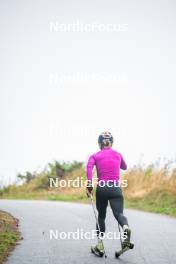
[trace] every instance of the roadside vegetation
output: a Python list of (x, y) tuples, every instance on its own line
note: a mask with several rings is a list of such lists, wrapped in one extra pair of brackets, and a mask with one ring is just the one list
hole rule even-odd
[[(85, 183), (86, 177), (84, 164), (79, 162), (65, 163), (55, 161), (48, 164), (43, 171), (31, 173), (32, 172), (27, 172), (23, 175), (18, 173), (17, 177), (18, 181), (15, 183), (0, 189), (0, 198), (13, 199), (44, 199), (56, 201), (89, 202), (85, 193), (85, 187), (74, 188), (73, 186), (59, 186), (63, 179), (66, 181), (81, 180)], [(147, 166), (135, 166), (123, 174), (122, 179), (127, 180), (128, 185), (123, 191), (125, 198), (126, 207), (171, 215), (176, 217), (176, 169), (174, 169), (174, 163), (170, 161), (161, 166), (157, 161), (155, 164), (151, 164)], [(58, 187), (54, 186), (50, 187), (50, 180), (51, 178), (59, 183)]]
[(3, 211), (0, 211), (0, 264), (1, 264), (5, 261), (9, 254), (13, 249), (17, 242), (21, 237), (20, 233), (18, 230), (18, 220), (8, 213)]
[(128, 182), (128, 187), (124, 189), (124, 193), (126, 198), (126, 206), (132, 208), (155, 212), (158, 213), (162, 213), (174, 216), (176, 216), (176, 169), (174, 169), (173, 163), (174, 162), (170, 161), (161, 167), (160, 168), (156, 162), (156, 164), (152, 164), (144, 168), (140, 166), (136, 166), (127, 172), (124, 177)]

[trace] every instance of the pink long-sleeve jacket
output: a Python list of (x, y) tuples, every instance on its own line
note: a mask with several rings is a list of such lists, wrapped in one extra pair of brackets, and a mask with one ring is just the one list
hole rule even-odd
[(90, 156), (90, 157), (87, 164), (87, 177), (88, 181), (92, 181), (93, 174), (93, 170), (94, 166), (96, 166), (98, 181), (102, 180), (106, 182), (107, 181), (119, 181), (120, 175), (120, 169), (126, 170), (127, 168), (126, 162), (124, 160), (121, 154), (110, 147), (108, 148), (104, 148), (98, 152)]

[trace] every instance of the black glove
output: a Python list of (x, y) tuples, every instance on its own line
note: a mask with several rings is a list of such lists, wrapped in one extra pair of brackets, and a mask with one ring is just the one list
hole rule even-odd
[(93, 190), (92, 183), (88, 182), (86, 189), (86, 193), (89, 198), (92, 194)]

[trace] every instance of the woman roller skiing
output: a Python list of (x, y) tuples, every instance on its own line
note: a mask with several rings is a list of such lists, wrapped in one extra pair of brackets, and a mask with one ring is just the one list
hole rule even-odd
[(103, 132), (98, 138), (98, 142), (100, 149), (100, 151), (90, 156), (87, 165), (87, 178), (88, 182), (87, 189), (87, 194), (89, 197), (92, 196), (93, 186), (93, 170), (94, 166), (96, 166), (98, 181), (96, 192), (96, 206), (98, 213), (98, 222), (99, 226), (96, 226), (97, 233), (98, 239), (98, 245), (91, 247), (92, 252), (99, 254), (101, 256), (103, 256), (105, 252), (103, 243), (101, 238), (105, 231), (105, 225), (106, 211), (108, 204), (108, 200), (113, 213), (115, 218), (122, 228), (124, 233), (126, 236), (122, 243), (122, 249), (130, 249), (130, 241), (131, 231), (128, 224), (127, 218), (123, 214), (123, 204), (124, 200), (121, 188), (118, 184), (120, 180), (120, 169), (125, 170), (128, 168), (121, 154), (113, 149), (112, 148), (113, 141), (113, 137), (110, 132)]

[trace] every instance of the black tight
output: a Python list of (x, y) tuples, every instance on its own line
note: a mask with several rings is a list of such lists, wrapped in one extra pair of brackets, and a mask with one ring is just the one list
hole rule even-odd
[[(97, 186), (96, 193), (96, 207), (98, 211), (98, 220), (100, 228), (100, 232), (103, 233), (105, 232), (105, 225), (106, 211), (108, 203), (108, 201), (109, 201), (113, 214), (116, 219), (121, 226), (122, 228), (124, 224), (125, 225), (129, 225), (128, 224), (127, 218), (123, 215), (123, 195), (120, 187), (115, 186), (109, 187), (106, 185), (103, 187)], [(96, 225), (96, 230), (98, 230), (98, 228)]]

